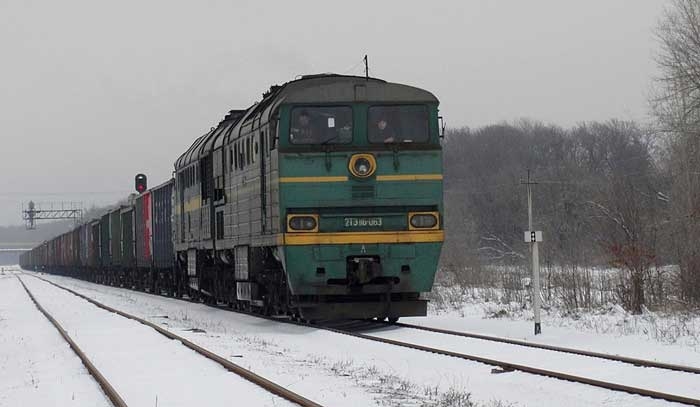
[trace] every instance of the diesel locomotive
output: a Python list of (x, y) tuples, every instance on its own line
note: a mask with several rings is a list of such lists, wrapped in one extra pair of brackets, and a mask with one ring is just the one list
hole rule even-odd
[(221, 303), (266, 314), (285, 314), (307, 320), (358, 318), (386, 318), (394, 322), (401, 316), (426, 316), (427, 301), (420, 296), (432, 288), (444, 235), (441, 130), (437, 98), (426, 90), (373, 78), (327, 74), (311, 75), (269, 89), (258, 103), (246, 109), (230, 111), (219, 124), (200, 137), (175, 161), (174, 178), (137, 196), (130, 204), (116, 209), (22, 255), (21, 267), (73, 275), (95, 281)]

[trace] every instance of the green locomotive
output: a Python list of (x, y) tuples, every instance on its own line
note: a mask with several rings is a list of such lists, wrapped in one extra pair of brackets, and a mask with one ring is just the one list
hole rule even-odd
[(436, 97), (425, 90), (372, 78), (335, 75), (313, 75), (271, 88), (260, 102), (245, 110), (233, 110), (213, 129), (198, 139), (175, 163), (176, 174), (173, 195), (173, 239), (180, 290), (197, 296), (271, 314), (289, 314), (308, 320), (348, 318), (387, 318), (394, 321), (402, 316), (426, 315), (426, 302), (419, 294), (431, 290), (444, 237), (441, 135)]

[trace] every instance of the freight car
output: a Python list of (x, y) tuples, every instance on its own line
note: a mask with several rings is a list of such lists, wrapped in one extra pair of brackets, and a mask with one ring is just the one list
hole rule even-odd
[(397, 318), (426, 314), (426, 302), (420, 294), (431, 289), (443, 240), (442, 157), (437, 99), (425, 90), (372, 78), (335, 75), (313, 75), (270, 88), (261, 101), (245, 110), (232, 110), (219, 124), (197, 139), (175, 162), (175, 179), (142, 194), (127, 208), (120, 208), (87, 225), (84, 240), (78, 232), (71, 242), (89, 241), (85, 257), (88, 264), (80, 264), (81, 255), (60, 265), (38, 248), (22, 257), (22, 266), (65, 271), (82, 268), (81, 276), (103, 276), (101, 281), (229, 304), (235, 307), (270, 314), (287, 314), (309, 320), (347, 318)]

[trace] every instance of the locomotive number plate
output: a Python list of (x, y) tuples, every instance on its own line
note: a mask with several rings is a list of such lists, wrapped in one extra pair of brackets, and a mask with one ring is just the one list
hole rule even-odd
[(356, 227), (382, 227), (382, 217), (344, 217), (344, 226), (349, 228)]

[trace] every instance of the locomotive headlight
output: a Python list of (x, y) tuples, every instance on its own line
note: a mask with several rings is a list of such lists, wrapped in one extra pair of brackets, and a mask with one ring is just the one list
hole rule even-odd
[(305, 232), (318, 232), (318, 215), (288, 215), (287, 220), (288, 230), (292, 231)]
[(437, 212), (419, 212), (415, 213), (409, 213), (409, 229), (435, 229), (439, 228), (438, 216), (439, 216)]
[(357, 160), (356, 161), (354, 167), (355, 167), (355, 171), (358, 175), (363, 176), (367, 176), (371, 169), (371, 165), (369, 161), (365, 158), (361, 158)]
[(361, 178), (366, 178), (372, 175), (375, 171), (377, 166), (376, 161), (373, 155), (369, 154), (356, 154), (351, 157), (349, 164), (349, 169), (352, 174), (356, 177)]

